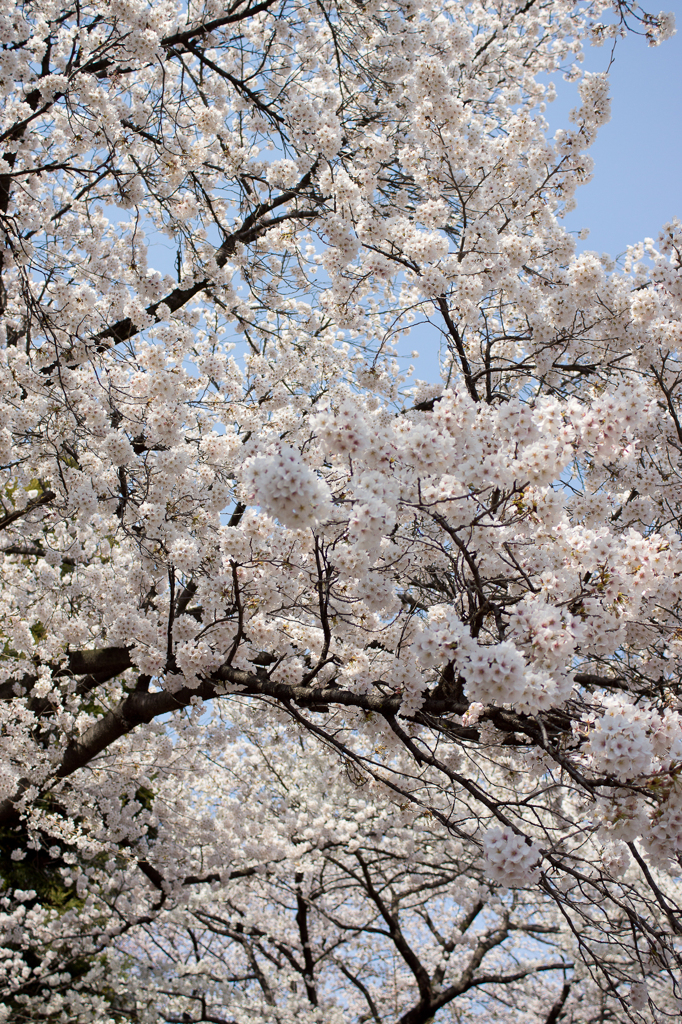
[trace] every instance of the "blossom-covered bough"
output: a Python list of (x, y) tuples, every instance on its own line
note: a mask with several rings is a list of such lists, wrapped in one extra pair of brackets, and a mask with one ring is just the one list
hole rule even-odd
[[(150, 839), (154, 806), (171, 775), (180, 732), (187, 729), (202, 757), (241, 730), (289, 722), (324, 745), (328, 758), (481, 853), (489, 880), (555, 903), (582, 964), (621, 1017), (677, 1014), (682, 905), (677, 892), (682, 848), (681, 617), (681, 224), (629, 250), (622, 265), (577, 248), (560, 221), (592, 167), (586, 151), (609, 114), (608, 78), (579, 70), (584, 41), (612, 44), (629, 29), (657, 44), (674, 30), (670, 15), (651, 16), (625, 0), (368, 1), (189, 3), (99, 2), (70, 7), (42, 1), (4, 7), (0, 22), (2, 287), (1, 588), (2, 843), (8, 892), (7, 982), (13, 1015), (100, 1013), (93, 1003), (38, 1009), (80, 991), (66, 963), (101, 953), (117, 928), (126, 935), (163, 909), (161, 895), (205, 876), (198, 870), (171, 882), (155, 860), (176, 857)], [(126, 884), (141, 887), (128, 920), (103, 927), (96, 893), (110, 858), (131, 858)], [(578, 84), (571, 125), (550, 137), (542, 112), (560, 71)], [(439, 383), (415, 382), (399, 358), (410, 332), (441, 358)], [(85, 928), (70, 953), (53, 879), (66, 872)], [(181, 843), (196, 785), (186, 768), (186, 807), (168, 802), (164, 829)], [(50, 950), (42, 959), (16, 935), (26, 914)], [(411, 1019), (426, 1022), (436, 1009), (433, 984)]]

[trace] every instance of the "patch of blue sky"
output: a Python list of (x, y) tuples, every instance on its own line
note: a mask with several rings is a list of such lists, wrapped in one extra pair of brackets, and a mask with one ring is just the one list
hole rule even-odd
[[(662, 225), (675, 217), (682, 218), (682, 177), (679, 171), (682, 153), (682, 32), (657, 47), (649, 47), (643, 39), (632, 36), (618, 40), (610, 73), (612, 112), (611, 121), (602, 127), (590, 153), (596, 163), (591, 181), (581, 186), (576, 195), (576, 209), (566, 216), (565, 223), (569, 230), (589, 229), (590, 235), (578, 243), (578, 250), (606, 252), (615, 257), (624, 253), (628, 246), (649, 237), (656, 237)], [(545, 114), (552, 132), (566, 125), (569, 111), (578, 104), (577, 85), (558, 80), (556, 101), (548, 105)], [(613, 47), (606, 45), (600, 48), (590, 47), (585, 52), (584, 69), (593, 72), (608, 71)]]
[[(565, 215), (565, 227), (576, 235), (578, 252), (595, 251), (616, 257), (625, 253), (627, 246), (651, 237), (655, 239), (664, 223), (682, 216), (682, 102), (682, 32), (657, 47), (649, 47), (643, 38), (632, 35), (617, 41), (614, 55), (612, 42), (601, 47), (586, 47), (583, 69), (590, 72), (610, 72), (612, 111), (611, 121), (601, 128), (590, 153), (595, 163), (592, 179), (577, 190), (575, 209)], [(431, 382), (439, 381), (440, 333), (432, 323), (416, 323), (403, 346), (405, 352), (416, 349), (420, 354), (418, 360), (403, 358), (415, 364), (415, 377)], [(570, 127), (569, 114), (580, 103), (576, 83), (566, 82), (560, 75), (554, 77), (557, 95), (545, 112), (550, 138), (557, 129)], [(577, 235), (585, 227), (590, 233), (583, 241)]]

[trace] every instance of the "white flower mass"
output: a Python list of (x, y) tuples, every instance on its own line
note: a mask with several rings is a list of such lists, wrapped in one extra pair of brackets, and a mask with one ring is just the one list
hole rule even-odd
[[(344, 1024), (677, 1022), (682, 1011), (682, 223), (672, 218), (621, 256), (582, 250), (566, 219), (594, 168), (591, 148), (611, 114), (609, 73), (585, 71), (586, 49), (601, 45), (605, 70), (623, 46), (665, 46), (675, 21), (627, 0), (217, 0), (0, 0), (0, 1024)], [(546, 107), (563, 89), (575, 92), (575, 107), (555, 132)]]
[(325, 481), (320, 479), (302, 461), (298, 451), (288, 446), (282, 446), (278, 454), (270, 456), (259, 456), (246, 466), (243, 473), (243, 482), (249, 498), (290, 529), (301, 529), (318, 525), (329, 514), (331, 493)]

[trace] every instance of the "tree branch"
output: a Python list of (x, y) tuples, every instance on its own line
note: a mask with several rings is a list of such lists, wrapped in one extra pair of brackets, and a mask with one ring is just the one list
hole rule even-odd
[(0, 519), (0, 530), (4, 529), (17, 520), (25, 516), (36, 509), (45, 505), (52, 501), (56, 496), (55, 491), (47, 490), (37, 498), (30, 501), (21, 509), (17, 509), (11, 513)]

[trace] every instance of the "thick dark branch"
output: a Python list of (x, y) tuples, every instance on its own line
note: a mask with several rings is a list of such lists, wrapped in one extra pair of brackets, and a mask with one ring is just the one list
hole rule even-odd
[(355, 856), (359, 863), (363, 874), (365, 887), (368, 893), (388, 927), (391, 939), (397, 950), (416, 980), (420, 996), (420, 1006), (427, 1007), (431, 1005), (433, 998), (432, 984), (428, 972), (405, 938), (399, 923), (397, 915), (391, 912), (379, 892), (374, 885), (365, 860), (360, 853), (356, 852)]
[(113, 647), (109, 648), (73, 651), (68, 654), (68, 673), (74, 675), (93, 674), (111, 672), (111, 678), (132, 667), (129, 650), (124, 647)]
[[(0, 549), (0, 554), (11, 555), (16, 555), (39, 558), (44, 557), (46, 553), (44, 548), (37, 544), (12, 544)], [(61, 557), (61, 565), (75, 565), (77, 561), (73, 558), (65, 555)]]
[(436, 300), (437, 304), (447, 328), (448, 332), (454, 343), (457, 353), (467, 389), (471, 398), (476, 402), (480, 401), (471, 368), (466, 353), (462, 337), (450, 314), (447, 302), (443, 295)]
[[(157, 717), (189, 706), (194, 698), (208, 700), (232, 692), (254, 696), (269, 697), (290, 706), (294, 703), (302, 707), (332, 705), (351, 707), (383, 715), (394, 730), (413, 748), (411, 743), (394, 720), (400, 712), (402, 697), (380, 694), (359, 694), (332, 686), (315, 689), (275, 682), (264, 673), (252, 673), (224, 664), (211, 678), (203, 681), (196, 688), (184, 687), (172, 693), (167, 691), (151, 692), (139, 689), (127, 695), (120, 703), (95, 722), (84, 734), (67, 745), (61, 762), (54, 772), (54, 778), (64, 778), (88, 764), (117, 740), (142, 724), (147, 724)], [(133, 667), (129, 651), (121, 646), (107, 649), (70, 652), (67, 667), (58, 667), (57, 676), (81, 675), (77, 692), (83, 693)], [(550, 731), (550, 718), (541, 726), (536, 719), (506, 709), (491, 707), (481, 716), (506, 733), (525, 733), (531, 741), (541, 741), (543, 732)], [(416, 721), (431, 727), (438, 727), (439, 716), (462, 715), (468, 710), (468, 704), (449, 700), (436, 700), (427, 698), (420, 712), (412, 716)], [(15, 796), (0, 802), (0, 825), (16, 820), (18, 813), (16, 805), (30, 783), (23, 779)], [(12, 697), (17, 683), (29, 689), (35, 681), (35, 675), (4, 683), (0, 696)], [(418, 760), (440, 765), (423, 752), (414, 748)], [(467, 730), (466, 738), (475, 741), (478, 737), (477, 730)], [(445, 718), (439, 724), (448, 731), (455, 725)], [(571, 729), (568, 719), (563, 729), (556, 725), (554, 732)], [(485, 801), (485, 795), (476, 788), (474, 795)]]
[(367, 1002), (372, 1017), (376, 1024), (381, 1024), (379, 1014), (375, 1003), (368, 989), (361, 980), (357, 977), (345, 966), (341, 960), (334, 960), (335, 965), (343, 974), (362, 994)]
[[(260, 867), (254, 867), (233, 871), (227, 874), (212, 873), (202, 877), (191, 875), (185, 877), (181, 882), (182, 886), (205, 884), (242, 878), (251, 877), (260, 871)], [(168, 891), (171, 887), (161, 873), (148, 860), (139, 860), (138, 866), (155, 888), (162, 892)]]
[(491, 984), (508, 984), (541, 972), (572, 969), (574, 965), (571, 961), (560, 961), (552, 963), (531, 966), (509, 975), (494, 973), (487, 974), (472, 978), (465, 983), (453, 985), (444, 991), (438, 1000), (438, 1005), (442, 1006), (451, 999), (473, 988)]
[(209, 699), (217, 695), (214, 686), (205, 682), (195, 690), (184, 688), (175, 693), (164, 691), (150, 693), (137, 691), (130, 694), (117, 706), (97, 721), (78, 739), (72, 740), (67, 746), (61, 763), (55, 774), (57, 778), (64, 778), (90, 763), (94, 758), (122, 736), (126, 735), (139, 725), (147, 724), (157, 717), (188, 706), (194, 697)]
[[(329, 685), (319, 689), (276, 682), (263, 675), (236, 669), (226, 664), (216, 672), (206, 684), (210, 689), (210, 696), (215, 696), (225, 692), (222, 684), (239, 687), (241, 693), (256, 696), (267, 696), (285, 702), (294, 702), (303, 707), (313, 704), (325, 704), (346, 706), (384, 715), (394, 715), (400, 712), (402, 701), (401, 696), (386, 696), (379, 692), (372, 694), (360, 694)], [(101, 676), (102, 683), (134, 667), (129, 650), (125, 646), (68, 652), (68, 664), (55, 672), (55, 676)], [(503, 732), (519, 731), (534, 735), (539, 731), (535, 720), (528, 716), (500, 708), (490, 707), (483, 716)], [(451, 714), (463, 715), (468, 709), (468, 702), (427, 698), (422, 709), (423, 714), (430, 717)], [(26, 687), (26, 677), (8, 681), (0, 686), (0, 699), (14, 696), (13, 687), (18, 683)], [(607, 686), (619, 680), (578, 674), (574, 677), (578, 683), (588, 679), (592, 684)], [(190, 599), (194, 591), (191, 583), (179, 597)], [(477, 730), (470, 728), (464, 730), (465, 738), (476, 739)], [(191, 694), (198, 691), (182, 690)], [(175, 706), (184, 706), (181, 701)]]
[(510, 975), (493, 973), (467, 979), (449, 986), (436, 995), (428, 1007), (416, 1006), (400, 1017), (398, 1024), (427, 1024), (432, 1019), (437, 1010), (445, 1006), (460, 995), (475, 988), (490, 984), (496, 984), (503, 985), (512, 983), (541, 972), (572, 968), (573, 964), (568, 962), (556, 962), (531, 967), (518, 971)]
[(571, 981), (565, 981), (563, 985), (561, 993), (553, 1005), (544, 1023), (545, 1024), (557, 1024), (558, 1021), (569, 995), (571, 986)]
[[(209, 699), (217, 695), (215, 687), (209, 683), (202, 683), (196, 690), (184, 688), (175, 693), (136, 691), (130, 694), (114, 708), (98, 720), (77, 739), (73, 739), (67, 744), (61, 762), (54, 772), (54, 779), (65, 778), (88, 764), (117, 740), (142, 724), (147, 724), (157, 717), (188, 706), (194, 697)], [(0, 802), (0, 825), (13, 823), (18, 819), (19, 813), (16, 805), (30, 784), (28, 780), (22, 779), (15, 796)]]
[(308, 905), (300, 887), (303, 876), (297, 874), (297, 907), (296, 920), (301, 941), (305, 970), (304, 980), (308, 999), (312, 1006), (318, 1007), (318, 1000), (314, 977), (314, 965), (311, 948), (308, 924)]
[(37, 498), (30, 501), (21, 509), (17, 509), (11, 513), (0, 519), (0, 530), (4, 529), (17, 520), (25, 516), (34, 510), (51, 502), (55, 497), (55, 491), (47, 490)]
[[(53, 678), (80, 677), (76, 690), (76, 694), (85, 694), (132, 667), (129, 652), (125, 647), (113, 647), (109, 648), (75, 651), (69, 653), (66, 665), (53, 666)], [(38, 678), (36, 674), (26, 673), (23, 677), (0, 684), (0, 700), (6, 700), (16, 696), (15, 688), (18, 684), (25, 693), (29, 693)]]
[(230, 13), (214, 20), (173, 34), (164, 38), (160, 44), (164, 47), (175, 47), (211, 33), (224, 26), (248, 19), (272, 6), (275, 0), (261, 0), (263, 1), (242, 11), (236, 11), (240, 4), (234, 4)]

